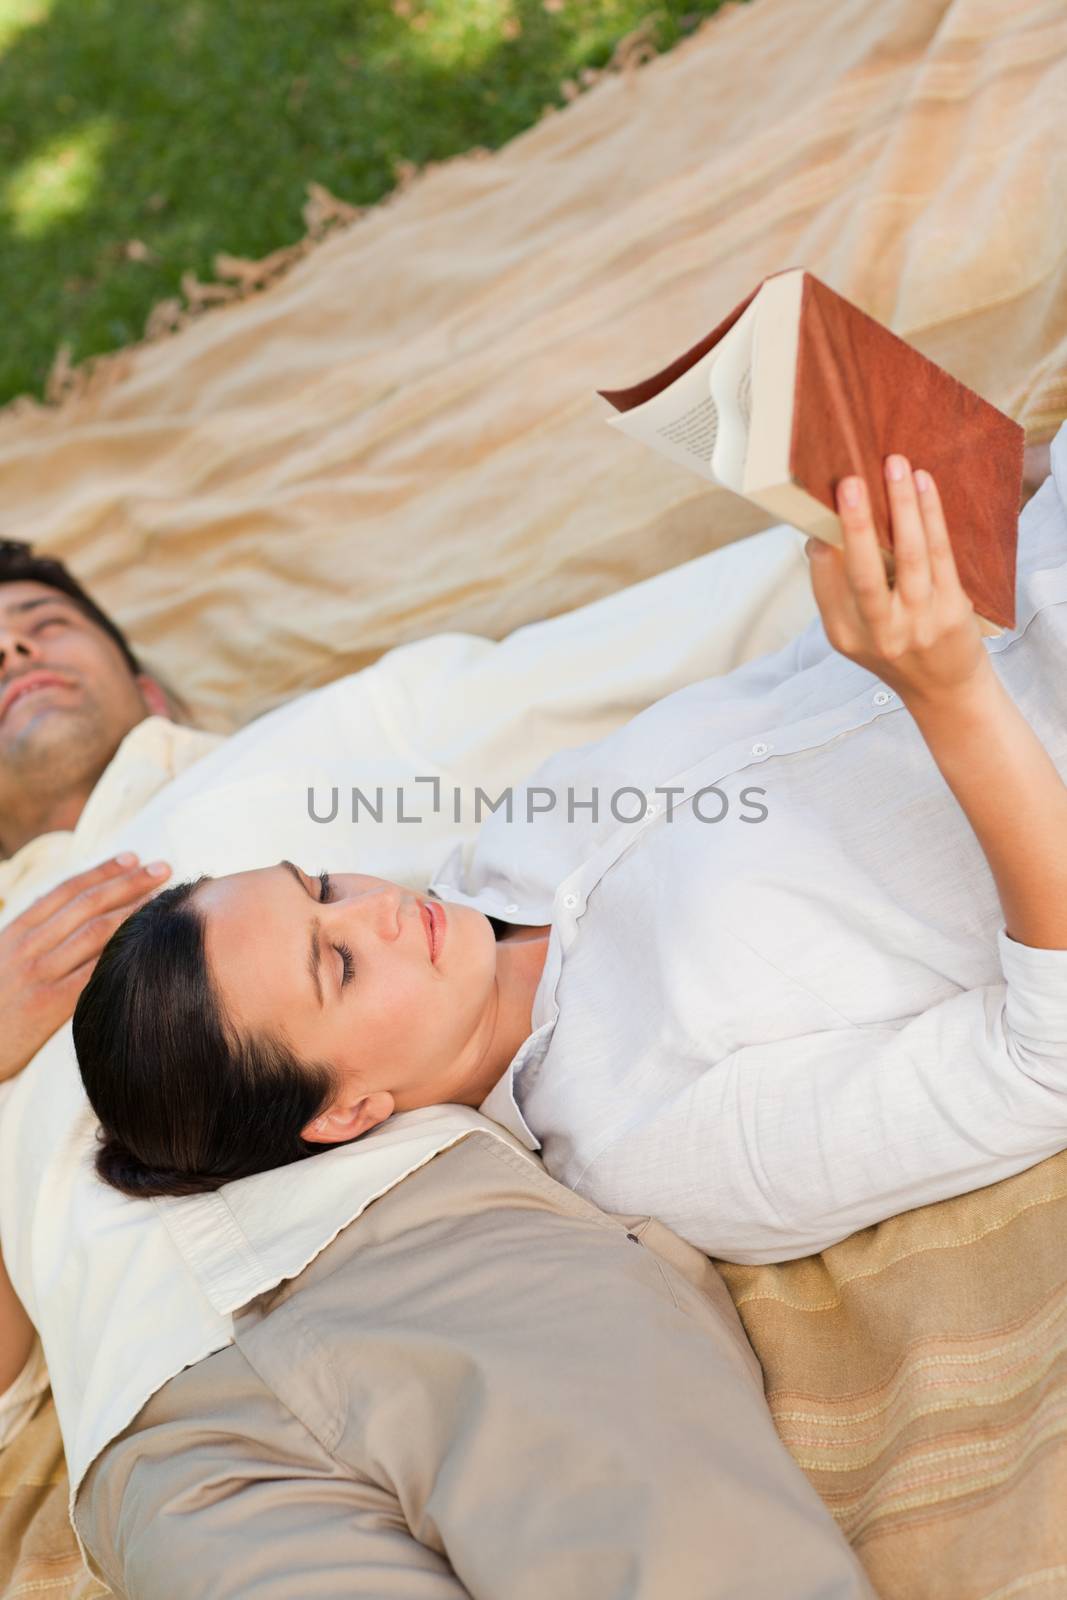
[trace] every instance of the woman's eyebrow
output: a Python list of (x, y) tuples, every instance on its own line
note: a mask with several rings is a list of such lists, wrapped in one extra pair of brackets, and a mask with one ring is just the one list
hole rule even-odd
[(291, 874), (304, 892), (312, 898), (302, 875), (298, 867), (293, 863), (286, 859), (282, 859), (279, 864)]
[[(308, 970), (314, 986), (320, 1010), (325, 1006), (321, 977), (322, 955), (320, 933), (320, 923), (318, 917), (313, 917), (311, 924), (308, 964)], [(316, 903), (315, 897), (308, 888), (298, 868), (290, 860), (283, 859), (280, 863), (295, 879), (305, 894)]]

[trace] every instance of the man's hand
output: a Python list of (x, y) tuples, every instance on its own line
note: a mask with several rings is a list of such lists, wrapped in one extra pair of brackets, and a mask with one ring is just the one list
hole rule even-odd
[(970, 691), (992, 674), (972, 605), (960, 584), (936, 485), (928, 473), (919, 472), (914, 479), (907, 459), (898, 455), (887, 457), (886, 474), (893, 533), (895, 576), (890, 586), (862, 478), (845, 478), (838, 487), (838, 508), (845, 537), (841, 551), (819, 540), (808, 540), (813, 588), (828, 639), (838, 651), (880, 677), (908, 703), (951, 700)]
[(0, 934), (0, 1082), (17, 1074), (71, 1015), (99, 955), (114, 930), (159, 887), (171, 869), (161, 861), (142, 867), (135, 856), (125, 853), (61, 883), (15, 918)]

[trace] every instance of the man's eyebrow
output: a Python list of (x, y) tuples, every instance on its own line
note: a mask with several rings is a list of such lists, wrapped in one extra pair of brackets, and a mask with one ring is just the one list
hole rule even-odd
[(16, 602), (5, 609), (11, 614), (21, 614), (43, 606), (57, 604), (76, 611), (80, 608), (73, 605), (69, 598), (61, 594), (51, 596), (37, 597)]
[[(324, 1007), (324, 999), (321, 978), (322, 957), (319, 918), (312, 918), (308, 962), (308, 970), (315, 988), (317, 998), (320, 1009)], [(284, 859), (279, 864), (290, 872), (305, 894), (314, 900), (298, 869), (291, 861)]]

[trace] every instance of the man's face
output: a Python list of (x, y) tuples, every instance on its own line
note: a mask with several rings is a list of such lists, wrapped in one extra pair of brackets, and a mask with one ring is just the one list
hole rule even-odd
[(34, 580), (0, 584), (0, 813), (18, 785), (24, 802), (27, 785), (36, 785), (55, 795), (65, 785), (95, 780), (104, 770), (127, 733), (153, 710), (165, 707), (149, 703), (161, 693), (148, 678), (134, 678), (118, 645), (64, 594)]

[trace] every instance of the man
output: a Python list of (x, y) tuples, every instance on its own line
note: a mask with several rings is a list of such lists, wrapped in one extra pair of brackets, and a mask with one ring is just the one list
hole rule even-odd
[[(473, 838), (472, 790), (495, 794), (561, 745), (597, 737), (656, 697), (784, 641), (812, 612), (799, 540), (781, 528), (744, 552), (730, 549), (496, 644), (455, 634), (421, 641), (222, 740), (181, 726), (116, 629), (58, 569), (0, 568), (0, 814), (3, 978), (15, 1017), (0, 1096), (0, 1234), (13, 1281), (42, 1337), (68, 1453), (79, 1532), (115, 1592), (152, 1600), (250, 1595), (561, 1596), (867, 1595), (862, 1575), (822, 1507), (773, 1434), (752, 1361), (719, 1281), (706, 1261), (648, 1219), (610, 1219), (549, 1180), (533, 1158), (487, 1119), (456, 1107), (416, 1115), (325, 1158), (301, 1206), (272, 1207), (269, 1174), (192, 1202), (137, 1203), (104, 1189), (91, 1175), (93, 1134), (63, 1021), (110, 929), (167, 875), (122, 859), (130, 847), (181, 872), (232, 870), (286, 853), (349, 860), (362, 850), (388, 876), (424, 883), (449, 845)], [(348, 795), (395, 791), (398, 806), (360, 834)], [(32, 1335), (23, 1319), (5, 1345), (8, 1382)]]
[[(34, 555), (28, 545), (6, 540), (0, 548), (0, 858), (11, 860), (33, 842), (73, 830), (123, 738), (150, 714), (181, 720), (172, 696), (140, 664), (121, 633), (58, 561)], [(0, 1011), (5, 1023), (0, 1045), (0, 1082), (21, 1069), (70, 1013), (96, 957), (118, 922), (160, 881), (139, 865), (111, 861), (60, 886), (49, 902), (20, 917), (0, 934)], [(46, 847), (41, 844), (32, 860), (33, 871), (40, 871)], [(21, 871), (32, 870), (27, 854)]]
[[(73, 829), (125, 735), (148, 715), (178, 716), (177, 700), (143, 669), (121, 633), (58, 561), (35, 556), (27, 543), (2, 541), (0, 549), (0, 855), (8, 860), (23, 851), (22, 873), (32, 870), (27, 845), (39, 841), (34, 867), (42, 865), (49, 837)], [(99, 953), (113, 929), (164, 877), (131, 860), (113, 859), (70, 878), (0, 932), (0, 1083), (20, 1071), (71, 1013)], [(31, 1352), (32, 1330), (0, 1264), (0, 1395), (9, 1391)]]

